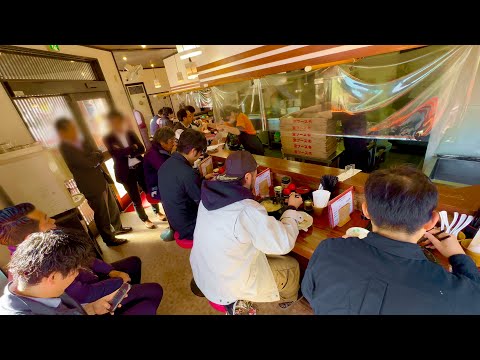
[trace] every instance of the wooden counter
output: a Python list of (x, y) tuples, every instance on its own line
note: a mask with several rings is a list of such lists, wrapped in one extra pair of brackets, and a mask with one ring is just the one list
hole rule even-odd
[[(254, 155), (259, 166), (263, 168), (267, 167), (271, 169), (274, 176), (274, 183), (280, 183), (280, 180), (283, 175), (289, 175), (295, 183), (309, 186), (313, 189), (317, 189), (320, 182), (321, 177), (328, 174), (337, 176), (343, 171), (340, 169), (276, 158)], [(440, 184), (436, 184), (439, 192), (439, 199), (438, 210), (445, 210), (449, 212), (457, 211), (469, 215), (473, 215), (480, 207), (480, 185), (475, 185), (457, 188)], [(363, 199), (364, 187), (368, 174), (364, 173), (359, 173), (344, 182), (340, 183), (340, 189), (346, 189), (352, 185), (355, 190), (356, 204), (360, 204)], [(224, 159), (230, 154), (230, 150), (221, 150), (211, 155), (215, 158)], [(360, 209), (358, 205), (356, 209)]]
[[(345, 234), (347, 229), (354, 226), (367, 227), (368, 221), (361, 219), (360, 205), (364, 197), (364, 187), (368, 174), (360, 173), (339, 184), (341, 190), (353, 186), (355, 190), (354, 194), (356, 211), (351, 215), (352, 220), (344, 226), (331, 229), (328, 225), (326, 210), (320, 217), (314, 217), (314, 225), (306, 232), (301, 230), (293, 252), (306, 259), (310, 259), (315, 249), (321, 241), (330, 238), (340, 237)], [(322, 176), (328, 174), (337, 176), (341, 173), (341, 169), (269, 157), (254, 155), (259, 167), (264, 168), (268, 167), (272, 170), (274, 185), (278, 185), (282, 176), (287, 175), (291, 177), (293, 182), (299, 185), (308, 185), (313, 189), (317, 189)], [(439, 192), (439, 203), (438, 210), (445, 210), (449, 212), (457, 211), (471, 215), (480, 207), (480, 185), (471, 186), (460, 188), (455, 188), (443, 185), (437, 185)], [(231, 151), (221, 150), (211, 154), (215, 161), (224, 161)], [(444, 266), (448, 265), (446, 261), (435, 251), (435, 255)]]

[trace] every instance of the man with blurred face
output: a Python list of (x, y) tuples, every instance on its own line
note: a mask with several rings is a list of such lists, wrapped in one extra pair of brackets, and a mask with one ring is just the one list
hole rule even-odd
[[(125, 117), (120, 113), (116, 111), (112, 111), (107, 117), (110, 123), (111, 128), (111, 132), (104, 138), (104, 142), (114, 161), (114, 165), (115, 175), (118, 182), (123, 184), (133, 203), (138, 216), (144, 223), (148, 229), (155, 229), (156, 225), (149, 219), (143, 207), (142, 200), (138, 187), (140, 186), (143, 191), (147, 193), (147, 188), (145, 180), (142, 154), (145, 152), (145, 148), (133, 130), (129, 129), (128, 123)], [(158, 204), (151, 204), (153, 211), (161, 221), (165, 221), (165, 216), (160, 212)]]
[(55, 127), (61, 140), (60, 151), (64, 159), (72, 174), (79, 189), (87, 199), (89, 205), (94, 212), (94, 218), (96, 226), (103, 240), (107, 246), (116, 246), (126, 243), (127, 239), (118, 239), (114, 235), (127, 233), (133, 229), (130, 227), (123, 227), (121, 222), (119, 209), (115, 197), (110, 188), (107, 182), (108, 175), (103, 172), (101, 165), (104, 161), (103, 155), (100, 151), (93, 148), (90, 143), (81, 141), (76, 127), (70, 119), (64, 118), (60, 118), (55, 122)]

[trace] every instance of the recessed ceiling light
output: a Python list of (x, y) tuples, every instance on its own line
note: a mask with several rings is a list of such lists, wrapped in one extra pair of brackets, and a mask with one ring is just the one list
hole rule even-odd
[(125, 62), (127, 59), (127, 57), (125, 56), (122, 58)]
[(152, 69), (154, 66), (154, 64), (151, 64)]
[(142, 48), (146, 48), (146, 45), (141, 45)]

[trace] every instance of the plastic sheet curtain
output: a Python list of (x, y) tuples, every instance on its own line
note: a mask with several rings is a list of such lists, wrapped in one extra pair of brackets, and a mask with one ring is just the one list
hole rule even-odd
[(193, 91), (174, 94), (175, 99), (180, 107), (188, 105), (194, 106), (196, 109), (205, 108), (212, 108), (212, 93), (211, 89), (203, 89), (201, 90)]
[(262, 85), (260, 79), (255, 79), (255, 80), (239, 82), (212, 87), (212, 98), (214, 117), (216, 122), (222, 122), (221, 110), (226, 106), (234, 106), (249, 117), (256, 130), (266, 130), (265, 112), (262, 95)]
[(315, 117), (315, 113), (330, 109), (338, 125), (334, 132), (325, 135), (429, 141), (431, 145), (439, 143), (449, 127), (460, 125), (470, 95), (480, 58), (479, 46), (432, 46), (404, 53), (397, 53), (375, 58), (367, 58), (355, 64), (336, 66), (316, 72), (314, 81), (318, 85), (322, 85), (323, 99), (316, 99), (316, 104), (291, 113), (285, 117)]
[[(331, 122), (314, 126), (316, 135), (328, 136), (407, 140), (428, 142), (426, 158), (433, 156), (441, 142), (455, 142), (456, 132), (448, 130), (461, 126), (470, 97), (480, 59), (480, 46), (459, 46), (435, 45), (416, 49), (365, 58), (351, 64), (339, 65), (307, 73), (303, 70), (266, 76), (260, 79), (223, 85), (212, 88), (213, 111), (217, 121), (221, 119), (220, 110), (227, 105), (234, 105), (249, 116), (257, 129), (279, 130), (282, 121), (297, 118), (325, 119), (325, 111), (332, 111)], [(480, 155), (480, 149), (473, 150)]]

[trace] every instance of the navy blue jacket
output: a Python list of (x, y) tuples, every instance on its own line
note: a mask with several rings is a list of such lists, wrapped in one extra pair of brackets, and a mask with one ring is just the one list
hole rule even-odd
[(201, 183), (201, 179), (200, 175), (180, 153), (174, 152), (168, 160), (163, 163), (158, 172), (158, 185), (162, 201), (162, 204), (171, 227), (179, 233), (181, 239), (193, 239), (193, 235), (196, 223), (197, 213), (201, 195), (200, 189)]
[(170, 153), (163, 149), (163, 148), (159, 143), (152, 141), (150, 149), (146, 153), (144, 157), (144, 171), (147, 190), (152, 198), (156, 199), (161, 200), (160, 192), (158, 190), (158, 171), (163, 164), (171, 157)]
[(302, 291), (317, 315), (330, 314), (480, 314), (480, 274), (473, 261), (467, 255), (455, 255), (449, 258), (452, 269), (452, 273), (427, 259), (418, 245), (389, 239), (371, 231), (368, 236), (362, 240), (355, 238), (328, 239), (320, 243), (309, 262), (302, 284)]

